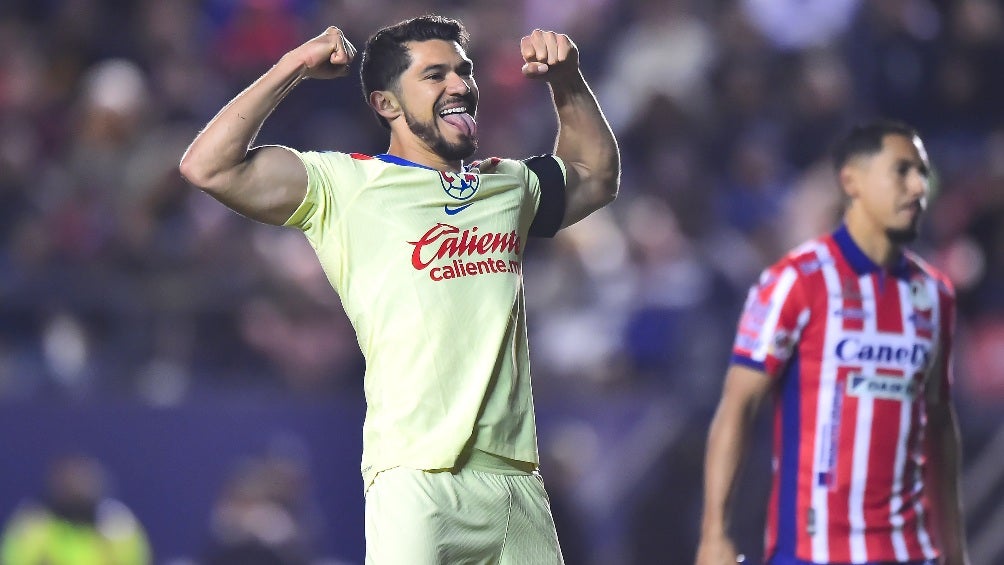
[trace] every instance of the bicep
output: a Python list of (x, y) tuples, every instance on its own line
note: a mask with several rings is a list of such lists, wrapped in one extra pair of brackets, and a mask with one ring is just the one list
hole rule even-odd
[(762, 401), (771, 389), (773, 384), (773, 379), (764, 371), (739, 364), (732, 364), (728, 369), (723, 387), (721, 405), (741, 413), (748, 417), (752, 417)]
[(741, 365), (732, 364), (727, 371), (721, 396), (709, 429), (709, 454), (717, 452), (717, 456), (708, 456), (719, 460), (724, 452), (733, 453), (732, 457), (738, 458), (744, 450), (746, 439), (756, 417), (760, 404), (771, 388), (772, 380), (765, 372)]
[(277, 146), (263, 146), (252, 149), (243, 163), (223, 183), (224, 189), (208, 192), (226, 206), (247, 217), (267, 224), (281, 225), (292, 215), (306, 195), (308, 179), (306, 169), (299, 157), (288, 149)]

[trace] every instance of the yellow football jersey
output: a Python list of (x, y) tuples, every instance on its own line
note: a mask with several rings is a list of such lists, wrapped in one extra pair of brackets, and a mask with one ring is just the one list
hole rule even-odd
[(490, 167), (469, 167), (458, 173), (442, 172), (388, 155), (370, 156), (332, 152), (296, 152), (301, 159), (308, 172), (308, 195), (285, 224), (302, 230), (315, 251), (356, 332), (359, 345), (366, 360), (365, 389), (367, 409), (363, 432), (362, 474), (367, 488), (379, 471), (399, 466), (430, 470), (453, 468), (465, 446), (519, 461), (538, 463), (525, 319), (521, 264), (529, 233), (551, 235), (559, 226), (564, 208), (565, 165), (555, 156), (542, 156), (524, 161), (491, 159)]

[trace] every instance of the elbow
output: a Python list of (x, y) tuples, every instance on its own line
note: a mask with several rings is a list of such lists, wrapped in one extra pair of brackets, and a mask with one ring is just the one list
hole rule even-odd
[(617, 198), (619, 191), (619, 182), (615, 180), (614, 181), (603, 183), (599, 192), (597, 200), (598, 208), (604, 207), (612, 203)]
[(219, 176), (218, 172), (212, 170), (203, 163), (200, 163), (198, 157), (190, 152), (186, 152), (179, 164), (178, 169), (182, 177), (192, 185), (210, 194), (218, 193)]
[(619, 193), (621, 177), (620, 163), (618, 159), (613, 159), (608, 168), (609, 173), (603, 177), (601, 184), (603, 191), (604, 205), (612, 203), (617, 197)]
[(619, 194), (620, 184), (620, 172), (618, 168), (612, 178), (607, 184), (608, 188), (607, 190), (608, 204), (612, 202), (616, 199)]
[(186, 152), (182, 157), (178, 167), (181, 176), (191, 184), (195, 186), (200, 187), (204, 185), (207, 176), (203, 168), (199, 166), (197, 160), (190, 152)]

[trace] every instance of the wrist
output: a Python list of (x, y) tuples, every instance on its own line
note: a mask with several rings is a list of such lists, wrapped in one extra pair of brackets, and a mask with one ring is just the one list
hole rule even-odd
[(726, 527), (723, 521), (718, 520), (712, 521), (707, 521), (707, 520), (702, 523), (701, 530), (701, 534), (702, 539), (722, 539), (727, 537)]
[(576, 93), (589, 93), (589, 88), (579, 68), (549, 77), (547, 81), (552, 91), (556, 96), (561, 95), (572, 95)]
[(284, 77), (289, 77), (294, 78), (296, 82), (309, 78), (307, 63), (297, 55), (295, 50), (287, 53), (280, 58), (272, 68), (271, 71), (276, 73)]

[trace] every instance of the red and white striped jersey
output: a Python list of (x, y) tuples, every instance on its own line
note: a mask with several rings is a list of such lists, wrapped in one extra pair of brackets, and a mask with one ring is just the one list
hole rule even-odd
[(954, 292), (946, 277), (907, 251), (893, 269), (883, 269), (870, 260), (853, 241), (843, 225), (835, 233), (804, 243), (766, 271), (748, 295), (734, 345), (733, 362), (761, 370), (776, 380), (773, 481), (765, 535), (767, 555), (778, 554), (816, 563), (904, 562), (938, 557), (930, 529), (928, 491), (923, 479), (927, 456), (923, 439), (926, 422), (925, 396), (947, 398), (951, 379), (949, 358), (954, 310)]

